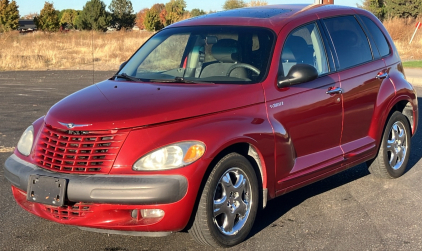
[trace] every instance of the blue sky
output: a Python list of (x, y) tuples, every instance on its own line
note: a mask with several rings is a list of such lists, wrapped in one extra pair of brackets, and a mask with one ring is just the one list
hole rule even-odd
[[(187, 4), (187, 11), (196, 8), (202, 9), (205, 11), (213, 10), (218, 11), (222, 10), (222, 6), (226, 0), (184, 0)], [(19, 7), (19, 11), (21, 16), (34, 12), (39, 13), (42, 8), (43, 8), (45, 1), (41, 0), (15, 0)], [(88, 0), (47, 0), (50, 2), (52, 1), (54, 3), (54, 7), (58, 10), (67, 9), (77, 9), (81, 10), (87, 1)], [(135, 13), (144, 8), (150, 8), (154, 4), (158, 2), (161, 3), (165, 3), (170, 0), (132, 0), (132, 3)], [(310, 4), (314, 2), (313, 0), (267, 0), (268, 4), (306, 3)], [(335, 0), (336, 4), (356, 7), (357, 3), (361, 4), (362, 0)], [(110, 4), (111, 0), (102, 0), (107, 6)], [(249, 0), (244, 0), (245, 2), (249, 2)]]

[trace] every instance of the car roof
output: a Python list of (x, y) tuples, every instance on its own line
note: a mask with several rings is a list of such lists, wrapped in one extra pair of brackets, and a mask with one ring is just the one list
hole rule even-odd
[(313, 15), (317, 18), (316, 15), (322, 12), (330, 12), (335, 11), (337, 15), (341, 13), (342, 10), (349, 10), (357, 8), (328, 4), (330, 5), (314, 4), (309, 5), (303, 4), (291, 4), (287, 5), (281, 4), (283, 5), (271, 5), (236, 9), (218, 12), (200, 16), (181, 21), (167, 27), (197, 26), (204, 25), (229, 25), (252, 26), (259, 26), (269, 28), (273, 30), (277, 33), (286, 23), (306, 16)]

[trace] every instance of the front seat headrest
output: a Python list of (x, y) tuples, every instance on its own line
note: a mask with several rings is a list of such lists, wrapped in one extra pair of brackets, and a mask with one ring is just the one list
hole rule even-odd
[(233, 63), (238, 62), (239, 58), (238, 43), (236, 40), (230, 39), (222, 39), (212, 46), (211, 52), (214, 58), (218, 61), (224, 63)]

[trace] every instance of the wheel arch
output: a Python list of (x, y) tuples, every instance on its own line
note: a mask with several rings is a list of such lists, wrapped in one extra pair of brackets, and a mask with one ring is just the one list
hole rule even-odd
[(417, 118), (415, 118), (414, 113), (412, 102), (404, 97), (402, 97), (402, 99), (395, 100), (391, 102), (391, 104), (387, 106), (386, 111), (387, 109), (388, 113), (384, 113), (384, 116), (378, 121), (377, 130), (372, 130), (373, 132), (371, 136), (378, 140), (379, 141), (385, 129), (385, 126), (387, 122), (391, 116), (395, 111), (397, 111), (403, 114), (406, 118), (409, 124), (409, 126), (411, 130), (411, 137), (416, 132), (416, 128), (414, 127), (418, 125), (415, 123)]
[(394, 105), (391, 110), (388, 117), (389, 118), (394, 111), (398, 111), (402, 113), (406, 118), (409, 124), (409, 126), (411, 130), (411, 136), (413, 136), (414, 128), (415, 125), (414, 124), (415, 120), (413, 112), (413, 107), (411, 103), (407, 100), (401, 100)]
[(373, 118), (371, 124), (369, 135), (379, 143), (388, 120), (395, 111), (401, 112), (406, 118), (411, 129), (411, 135), (413, 136), (416, 131), (418, 119), (417, 109), (418, 111), (417, 97), (414, 89), (407, 81), (398, 77), (398, 73), (392, 72), (391, 73), (391, 78), (384, 80), (379, 89), (375, 106)]
[(234, 152), (239, 154), (243, 156), (247, 159), (254, 169), (257, 178), (258, 184), (258, 192), (259, 196), (258, 203), (258, 209), (262, 209), (266, 206), (268, 198), (267, 177), (267, 172), (264, 160), (261, 153), (258, 148), (251, 143), (251, 142), (244, 141), (232, 142), (221, 149), (214, 154), (211, 161), (206, 170), (201, 181), (201, 184), (198, 191), (193, 209), (188, 223), (185, 228), (185, 230), (190, 229), (193, 223), (198, 206), (201, 195), (209, 176), (213, 169), (216, 164), (226, 155)]
[(214, 155), (213, 159), (209, 165), (207, 169), (206, 176), (205, 174), (202, 182), (206, 182), (208, 175), (216, 164), (226, 155), (234, 152), (239, 154), (245, 157), (250, 163), (254, 169), (259, 185), (258, 190), (259, 188), (260, 198), (259, 200), (260, 204), (259, 208), (265, 208), (267, 201), (268, 188), (267, 177), (267, 171), (264, 159), (261, 153), (257, 147), (253, 144), (249, 142), (244, 141), (242, 142), (236, 142), (229, 145), (220, 150)]

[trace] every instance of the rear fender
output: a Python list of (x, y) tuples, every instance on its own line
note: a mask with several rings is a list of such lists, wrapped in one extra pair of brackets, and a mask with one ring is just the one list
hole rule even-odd
[(390, 68), (388, 71), (390, 77), (384, 79), (379, 89), (374, 113), (369, 132), (369, 136), (375, 139), (378, 145), (381, 140), (385, 125), (391, 113), (396, 110), (402, 112), (406, 105), (397, 105), (403, 103), (410, 103), (413, 109), (413, 122), (411, 126), (413, 129), (413, 135), (416, 131), (418, 120), (418, 113), (417, 98), (415, 90), (411, 84), (407, 82), (403, 74), (396, 69)]

